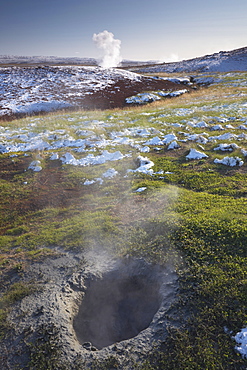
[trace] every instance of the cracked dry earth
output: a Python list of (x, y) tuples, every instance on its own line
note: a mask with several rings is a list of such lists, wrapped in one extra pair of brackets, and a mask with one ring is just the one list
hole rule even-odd
[(24, 298), (20, 303), (15, 306), (8, 318), (8, 322), (13, 327), (11, 337), (5, 340), (2, 352), (2, 369), (13, 369), (18, 366), (22, 369), (30, 369), (30, 344), (35, 346), (42, 339), (40, 334), (44, 328), (59, 346), (59, 361), (69, 369), (78, 369), (91, 368), (95, 361), (103, 361), (112, 356), (117, 356), (119, 369), (133, 369), (132, 365), (144, 358), (156, 344), (166, 338), (168, 326), (180, 324), (167, 317), (176, 298), (178, 286), (176, 273), (171, 266), (161, 267), (147, 262), (143, 259), (127, 258), (120, 260), (98, 251), (92, 251), (85, 254), (79, 254), (57, 250), (57, 255), (30, 266), (26, 271), (23, 280), (37, 283), (40, 288), (33, 294)]

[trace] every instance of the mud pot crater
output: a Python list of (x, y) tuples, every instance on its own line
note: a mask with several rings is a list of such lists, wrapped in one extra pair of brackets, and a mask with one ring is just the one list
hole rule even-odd
[(40, 263), (34, 263), (26, 273), (25, 279), (37, 280), (42, 286), (42, 290), (24, 298), (12, 311), (8, 318), (15, 330), (14, 334), (16, 346), (20, 355), (17, 359), (8, 342), (4, 343), (10, 361), (18, 366), (25, 365), (26, 357), (26, 349), (23, 340), (36, 343), (40, 327), (52, 325), (57, 329), (61, 352), (61, 358), (72, 364), (80, 358), (84, 365), (90, 368), (95, 360), (101, 361), (115, 355), (123, 368), (131, 368), (130, 362), (141, 361), (159, 342), (163, 342), (167, 336), (167, 328), (179, 324), (170, 316), (172, 304), (176, 301), (178, 290), (178, 281), (176, 272), (170, 264), (166, 266), (153, 265), (142, 258), (125, 258), (121, 260), (95, 253), (88, 256), (67, 252), (59, 252), (58, 257), (48, 258)]
[(90, 279), (86, 291), (79, 308), (79, 312), (74, 319), (73, 326), (79, 342), (82, 344), (89, 342), (98, 349), (101, 349), (115, 343), (135, 337), (143, 330), (147, 328), (152, 321), (162, 302), (162, 270), (160, 267), (149, 265), (142, 260), (126, 260), (118, 263), (114, 270), (103, 274), (100, 278)]

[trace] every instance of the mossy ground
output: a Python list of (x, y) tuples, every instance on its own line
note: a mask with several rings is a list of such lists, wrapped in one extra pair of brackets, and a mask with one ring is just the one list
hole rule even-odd
[[(32, 292), (34, 287), (21, 282), (21, 272), (33, 261), (55, 253), (54, 247), (69, 249), (84, 250), (97, 246), (119, 256), (128, 255), (141, 256), (164, 265), (168, 260), (174, 263), (179, 274), (180, 284), (179, 298), (176, 309), (179, 314), (185, 306), (189, 312), (188, 319), (183, 319), (183, 327), (171, 328), (167, 342), (160, 344), (143, 364), (136, 366), (140, 369), (246, 369), (246, 362), (234, 349), (235, 343), (231, 336), (247, 325), (247, 201), (246, 163), (241, 167), (230, 167), (215, 164), (213, 159), (227, 154), (214, 153), (214, 143), (208, 143), (204, 150), (209, 157), (202, 160), (187, 161), (185, 157), (191, 147), (199, 148), (197, 143), (184, 143), (182, 148), (176, 151), (153, 150), (147, 155), (154, 163), (154, 173), (163, 170), (164, 175), (133, 174), (125, 177), (127, 168), (134, 168), (133, 158), (127, 158), (120, 163), (114, 163), (114, 167), (122, 175), (113, 179), (106, 179), (103, 185), (96, 183), (90, 186), (83, 185), (84, 179), (93, 179), (110, 166), (105, 164), (91, 168), (62, 165), (60, 161), (49, 161), (45, 152), (30, 152), (25, 156), (21, 153), (12, 159), (8, 154), (2, 154), (0, 158), (1, 173), (0, 186), (1, 191), (0, 214), (1, 223), (0, 234), (1, 253), (0, 258), (1, 280), (3, 284), (0, 309), (1, 331), (2, 337), (6, 331), (5, 322), (8, 309), (15, 301)], [(246, 96), (239, 96), (239, 87), (228, 85), (234, 78), (226, 75), (223, 82), (176, 99), (155, 103), (146, 107), (100, 112), (52, 114), (44, 117), (38, 117), (40, 124), (36, 129), (68, 129), (68, 117), (76, 124), (85, 114), (89, 120), (111, 120), (111, 128), (96, 128), (98, 134), (110, 135), (112, 131), (122, 130), (126, 127), (147, 127), (164, 128), (167, 120), (170, 124), (196, 117), (205, 121), (213, 115), (241, 116), (238, 106), (246, 102)], [(43, 171), (36, 173), (25, 169), (38, 154), (42, 159)], [(2, 124), (6, 126), (26, 127), (34, 117)], [(12, 274), (16, 274), (20, 281), (11, 285), (7, 279)], [(180, 129), (170, 125), (165, 131), (178, 133)], [(245, 81), (247, 75), (239, 73), (235, 78)], [(110, 360), (112, 368), (117, 368), (117, 359)], [(137, 194), (136, 189), (146, 187), (145, 191)], [(246, 94), (246, 87), (241, 87), (242, 94)], [(184, 108), (184, 112), (177, 116), (178, 110)], [(233, 155), (242, 156), (238, 149)], [(241, 147), (245, 146), (247, 141), (241, 141)], [(194, 134), (202, 131), (195, 127)], [(229, 110), (222, 108), (226, 103)], [(152, 123), (149, 118), (152, 114)]]

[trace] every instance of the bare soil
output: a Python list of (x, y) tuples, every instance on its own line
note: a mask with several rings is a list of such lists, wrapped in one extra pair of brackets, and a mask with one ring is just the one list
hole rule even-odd
[(173, 91), (181, 89), (181, 85), (166, 80), (143, 77), (141, 81), (121, 80), (117, 81), (115, 84), (105, 88), (86, 97), (81, 101), (81, 105), (86, 109), (103, 109), (122, 108), (130, 105), (125, 102), (126, 98), (139, 93), (144, 92), (162, 90)]

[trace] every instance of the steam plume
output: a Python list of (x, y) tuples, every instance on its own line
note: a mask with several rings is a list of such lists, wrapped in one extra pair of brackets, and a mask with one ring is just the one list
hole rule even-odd
[(163, 61), (166, 63), (178, 62), (179, 60), (179, 56), (177, 54), (173, 53), (170, 54), (170, 55), (163, 58)]
[(114, 34), (106, 30), (102, 32), (97, 34), (93, 34), (93, 40), (97, 47), (103, 51), (103, 56), (101, 61), (100, 66), (104, 68), (108, 68), (115, 67), (119, 65), (122, 59), (120, 55), (120, 53), (121, 41), (117, 39), (114, 39)]

